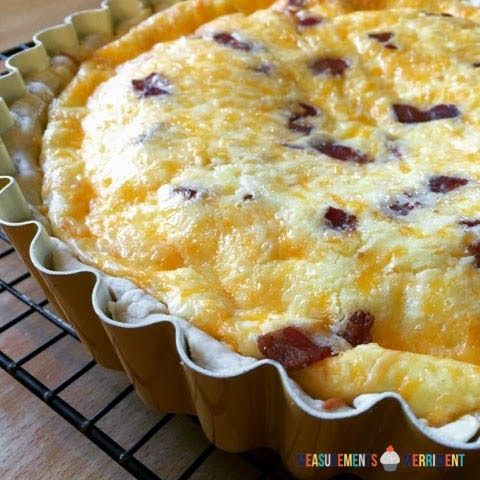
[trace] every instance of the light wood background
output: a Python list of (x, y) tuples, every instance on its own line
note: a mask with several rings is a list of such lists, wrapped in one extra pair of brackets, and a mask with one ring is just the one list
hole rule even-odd
[(63, 18), (71, 13), (85, 9), (97, 7), (100, 3), (100, 0), (0, 0), (0, 50), (4, 50), (19, 43), (28, 42), (34, 33), (44, 28), (49, 27), (62, 22)]
[[(74, 480), (120, 480), (133, 478), (98, 448), (3, 371), (0, 369), (0, 480), (29, 479)], [(166, 480), (178, 478), (206, 447), (208, 442), (199, 426), (187, 417), (175, 416), (137, 453), (137, 458)], [(0, 50), (4, 50), (31, 39), (33, 32), (58, 23), (69, 13), (98, 6), (101, 0), (0, 0)], [(86, 416), (92, 416), (130, 383), (124, 375), (95, 367), (60, 395)], [(27, 364), (25, 368), (52, 389), (91, 360), (78, 342), (67, 336)], [(140, 438), (163, 414), (147, 410), (133, 392), (97, 425), (126, 448)], [(56, 328), (48, 323), (37, 314), (33, 314), (0, 336), (0, 349), (14, 359), (18, 359), (59, 332)], [(261, 477), (259, 470), (243, 457), (215, 450), (195, 473), (192, 480), (247, 480)], [(28, 308), (7, 292), (0, 292), (0, 326), (23, 312)], [(15, 252), (0, 260), (0, 277), (8, 282), (26, 271)], [(30, 278), (20, 283), (16, 288), (32, 297), (37, 302), (45, 297), (34, 281)], [(9, 247), (0, 239), (0, 253)], [(253, 454), (264, 462), (264, 454)]]

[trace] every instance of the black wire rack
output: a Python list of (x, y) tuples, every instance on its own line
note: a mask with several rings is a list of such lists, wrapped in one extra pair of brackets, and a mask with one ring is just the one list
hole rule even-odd
[[(5, 62), (8, 58), (20, 52), (28, 49), (33, 47), (34, 46), (34, 42), (32, 41), (30, 42), (22, 43), (16, 46), (4, 51), (0, 51), (0, 62)], [(6, 70), (2, 70), (4, 71), (0, 71), (0, 76), (3, 76), (8, 73)], [(0, 64), (1, 67), (1, 63)]]

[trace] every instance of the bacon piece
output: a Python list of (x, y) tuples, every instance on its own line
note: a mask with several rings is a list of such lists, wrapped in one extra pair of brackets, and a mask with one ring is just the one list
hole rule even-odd
[(384, 47), (391, 50), (397, 50), (398, 48), (395, 44), (391, 43), (386, 43), (391, 40), (393, 36), (393, 32), (380, 32), (378, 33), (372, 33), (368, 35), (371, 38), (376, 40), (380, 43), (384, 44)]
[(429, 183), (429, 187), (431, 192), (438, 193), (447, 193), (467, 184), (468, 180), (464, 178), (457, 177), (443, 176), (441, 175), (430, 178)]
[(440, 104), (433, 107), (428, 110), (421, 110), (413, 106), (405, 104), (394, 104), (393, 108), (398, 121), (401, 123), (422, 123), (437, 120), (453, 118), (460, 116), (460, 110), (454, 104)]
[(243, 196), (243, 201), (250, 201), (254, 199), (254, 198), (253, 194), (249, 193), (244, 195)]
[(198, 191), (194, 189), (186, 187), (176, 187), (173, 189), (173, 193), (177, 195), (182, 195), (185, 199), (190, 200), (196, 198)]
[(480, 68), (480, 62), (476, 62), (471, 65), (475, 68)]
[(459, 224), (465, 226), (469, 228), (472, 228), (477, 226), (480, 225), (480, 219), (465, 219), (460, 221), (459, 220)]
[(314, 74), (329, 74), (333, 76), (337, 76), (342, 75), (349, 66), (346, 60), (339, 58), (332, 58), (328, 57), (326, 58), (322, 58), (315, 61), (310, 65), (310, 67)]
[(299, 26), (306, 27), (310, 27), (318, 25), (323, 22), (324, 18), (322, 17), (309, 12), (300, 12), (296, 15), (297, 19), (297, 23)]
[(304, 122), (300, 119), (297, 119), (293, 121), (289, 119), (288, 128), (291, 130), (306, 134), (307, 136), (312, 131), (313, 127), (313, 126), (309, 124)]
[(440, 104), (431, 108), (428, 112), (429, 119), (433, 120), (453, 118), (460, 116), (460, 111), (456, 105), (450, 104)]
[(304, 122), (304, 118), (317, 115), (317, 110), (314, 106), (299, 101), (297, 111), (292, 114), (289, 119), (288, 124), (288, 128), (291, 130), (298, 131), (304, 133), (308, 135), (314, 127), (309, 124)]
[(393, 33), (391, 32), (381, 32), (379, 33), (372, 33), (368, 34), (369, 37), (376, 40), (381, 43), (385, 43), (389, 41), (393, 37)]
[(278, 361), (288, 370), (303, 368), (312, 363), (335, 355), (330, 346), (319, 346), (312, 342), (299, 328), (290, 325), (289, 327), (262, 335), (258, 336), (257, 343), (260, 351), (266, 357)]
[(371, 343), (372, 339), (370, 332), (374, 322), (374, 317), (369, 313), (362, 310), (356, 310), (348, 319), (344, 332), (339, 334), (354, 347), (361, 344)]
[(168, 86), (170, 88), (170, 82), (164, 77), (157, 73), (152, 73), (146, 77), (142, 79), (134, 79), (131, 81), (133, 89), (137, 92), (140, 93), (140, 97), (143, 98), (153, 96), (169, 94)]
[(468, 249), (469, 254), (473, 256), (474, 258), (474, 263), (477, 268), (480, 268), (480, 241), (477, 241), (469, 246)]
[(228, 47), (234, 49), (244, 51), (249, 51), (253, 48), (251, 43), (242, 41), (235, 38), (232, 34), (225, 32), (220, 32), (213, 35), (214, 41), (220, 44)]
[(302, 117), (315, 116), (319, 113), (318, 112), (317, 110), (313, 105), (309, 104), (303, 102), (299, 102), (298, 105), (302, 111), (299, 113), (296, 114)]
[(358, 150), (352, 148), (332, 141), (312, 141), (310, 144), (312, 148), (332, 158), (337, 160), (355, 163), (362, 164), (368, 163), (370, 160), (367, 155), (363, 153)]
[(356, 216), (348, 213), (343, 210), (330, 206), (326, 209), (324, 216), (327, 225), (331, 228), (336, 230), (353, 231), (356, 229), (357, 220)]

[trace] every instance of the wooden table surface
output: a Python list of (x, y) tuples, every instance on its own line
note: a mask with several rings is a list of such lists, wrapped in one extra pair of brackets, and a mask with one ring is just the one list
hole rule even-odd
[(33, 34), (42, 29), (62, 22), (63, 18), (69, 14), (78, 11), (90, 8), (95, 8), (100, 4), (100, 0), (0, 0), (0, 50), (4, 50), (19, 43), (30, 41)]
[[(134, 478), (120, 466), (6, 373), (0, 369), (0, 480), (45, 479), (54, 480), (113, 479), (118, 480)], [(208, 441), (198, 425), (185, 416), (175, 416), (136, 454), (138, 458), (164, 479), (176, 479), (189, 466), (208, 445)], [(100, 0), (0, 0), (0, 51), (31, 39), (33, 32), (60, 22), (69, 13), (97, 6)], [(60, 395), (86, 416), (91, 416), (105, 405), (130, 383), (124, 375), (96, 366)], [(28, 363), (25, 368), (52, 389), (88, 362), (90, 358), (81, 345), (68, 335)], [(133, 393), (101, 421), (99, 427), (126, 448), (139, 438), (164, 414), (149, 411)], [(0, 335), (0, 349), (15, 360), (34, 349), (57, 333), (58, 329), (37, 314), (33, 314)], [(243, 457), (214, 450), (191, 478), (198, 480), (242, 480), (259, 478), (259, 470)], [(0, 326), (27, 310), (26, 306), (7, 292), (0, 290)], [(10, 281), (25, 272), (25, 267), (14, 252), (0, 259), (0, 279)], [(45, 296), (31, 277), (17, 284), (18, 290), (27, 294), (37, 301), (41, 301)], [(0, 255), (10, 247), (0, 239)]]

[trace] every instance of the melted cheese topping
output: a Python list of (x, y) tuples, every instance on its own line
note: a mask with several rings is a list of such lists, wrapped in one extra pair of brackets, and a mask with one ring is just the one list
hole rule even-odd
[[(221, 17), (188, 36), (159, 43), (150, 48), (138, 39), (138, 29), (129, 36), (137, 42), (124, 63), (125, 39), (99, 50), (52, 106), (43, 144), (44, 198), (56, 234), (71, 245), (83, 260), (110, 274), (127, 277), (168, 305), (170, 313), (187, 319), (241, 353), (258, 357), (257, 336), (292, 324), (303, 327), (316, 339), (329, 335), (353, 312), (361, 309), (374, 315), (373, 340), (385, 349), (425, 354), (407, 357), (412, 366), (430, 356), (445, 358), (445, 369), (466, 361), (480, 379), (480, 271), (472, 254), (480, 227), (467, 227), (459, 222), (479, 218), (480, 76), (480, 28), (470, 20), (421, 13), (412, 9), (358, 12), (332, 17), (332, 5), (337, 4), (335, 15), (346, 10), (425, 5), (471, 18), (479, 11), (458, 2), (363, 2), (326, 3), (310, 2), (310, 14), (300, 14), (279, 3), (273, 9)], [(323, 363), (338, 381), (328, 380), (311, 393), (349, 398), (369, 391), (363, 382), (349, 382), (340, 365), (349, 359), (346, 353)], [(392, 106), (396, 104), (407, 104), (426, 111), (440, 104), (455, 105), (458, 117), (411, 124), (399, 122)], [(431, 414), (431, 422), (441, 423), (480, 406), (479, 382), (472, 382), (474, 402)], [(333, 228), (324, 216), (330, 206), (356, 216), (356, 229)], [(327, 144), (348, 147), (369, 162), (340, 161), (314, 147)], [(432, 192), (431, 181), (440, 175), (465, 179), (469, 182), (445, 193)], [(133, 84), (157, 72), (165, 91), (158, 95), (146, 95)], [(319, 59), (342, 59), (345, 69), (340, 74), (317, 67)], [(315, 26), (300, 26), (297, 19), (310, 15), (331, 15)], [(416, 204), (404, 215), (391, 207), (399, 202)], [(390, 46), (370, 35), (380, 32), (391, 33)], [(216, 39), (216, 33), (231, 33), (237, 45)], [(399, 388), (378, 379), (375, 391)], [(317, 114), (306, 115), (302, 104), (315, 107)]]
[[(317, 13), (321, 13), (327, 17), (332, 17), (357, 11), (368, 10), (378, 10), (408, 8), (427, 13), (447, 14), (459, 17), (471, 19), (475, 21), (480, 20), (480, 12), (478, 8), (480, 5), (480, 0), (299, 0), (278, 0), (273, 8), (295, 10), (307, 10), (314, 9)], [(295, 7), (296, 3), (300, 7)]]

